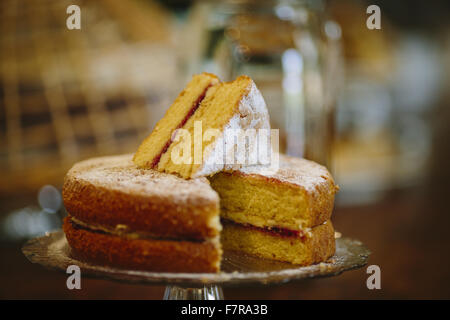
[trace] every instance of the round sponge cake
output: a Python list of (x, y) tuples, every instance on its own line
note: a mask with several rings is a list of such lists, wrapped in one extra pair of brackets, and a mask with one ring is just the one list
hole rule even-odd
[[(307, 160), (280, 155), (280, 168), (274, 173), (255, 168), (216, 174), (208, 180), (203, 178), (185, 180), (174, 175), (159, 172), (152, 169), (141, 169), (132, 162), (132, 154), (91, 159), (75, 164), (66, 175), (63, 188), (63, 199), (69, 215), (64, 222), (63, 229), (74, 254), (82, 259), (100, 264), (144, 270), (174, 272), (215, 272), (220, 271), (221, 247), (267, 258), (304, 265), (324, 261), (334, 254), (334, 231), (330, 219), (337, 187), (328, 171), (324, 167)], [(223, 220), (221, 225), (219, 213)]]

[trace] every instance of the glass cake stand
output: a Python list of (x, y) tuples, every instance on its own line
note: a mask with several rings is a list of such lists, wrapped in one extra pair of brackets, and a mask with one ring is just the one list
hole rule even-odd
[(234, 252), (225, 251), (221, 266), (222, 271), (218, 273), (174, 273), (142, 271), (119, 269), (90, 264), (78, 260), (71, 256), (70, 248), (62, 231), (48, 232), (43, 236), (29, 240), (22, 248), (22, 252), (32, 263), (36, 263), (50, 269), (66, 272), (68, 265), (76, 265), (80, 267), (82, 276), (94, 277), (131, 283), (160, 284), (167, 285), (164, 296), (164, 300), (211, 300), (224, 299), (221, 286), (227, 286), (251, 284), (274, 284), (309, 278), (335, 276), (345, 271), (362, 267), (367, 263), (370, 252), (364, 244), (357, 240), (346, 238), (336, 239), (336, 254), (325, 263), (302, 267), (286, 263), (273, 261), (249, 256)]

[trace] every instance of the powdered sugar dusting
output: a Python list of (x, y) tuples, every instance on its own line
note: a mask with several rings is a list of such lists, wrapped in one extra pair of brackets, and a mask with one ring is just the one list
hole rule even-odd
[(280, 154), (280, 165), (278, 170), (274, 172), (267, 170), (263, 167), (249, 167), (238, 170), (244, 174), (253, 175), (259, 175), (278, 180), (282, 182), (289, 183), (302, 187), (308, 191), (313, 192), (320, 186), (331, 185), (334, 187), (334, 181), (328, 170), (323, 166), (311, 161), (305, 159), (292, 157)]
[[(256, 142), (256, 138), (257, 130), (262, 129), (268, 129), (267, 133), (270, 137), (270, 121), (268, 111), (263, 97), (253, 81), (254, 80), (250, 80), (248, 91), (242, 98), (239, 104), (238, 111), (228, 122), (225, 126), (221, 136), (217, 138), (216, 142), (205, 149), (202, 167), (195, 173), (195, 177), (208, 176), (223, 170), (236, 170), (245, 166), (235, 160), (241, 158), (252, 157), (257, 158), (258, 149), (256, 143), (245, 147), (241, 152), (245, 152), (244, 156), (235, 149), (235, 144), (226, 142), (232, 140), (227, 138), (227, 131), (231, 134), (235, 130), (240, 129), (244, 130), (251, 129), (255, 129), (255, 137), (250, 137)], [(234, 154), (234, 162), (229, 165), (224, 159), (230, 159), (231, 154)]]
[(68, 171), (67, 178), (83, 180), (97, 186), (132, 194), (136, 195), (151, 196), (156, 196), (164, 198), (169, 198), (173, 201), (178, 203), (200, 201), (214, 202), (218, 201), (218, 196), (216, 192), (212, 190), (206, 178), (201, 178), (186, 180), (173, 175), (163, 173), (150, 169), (142, 169), (137, 167), (132, 161), (132, 154), (95, 158), (83, 161), (76, 164)]

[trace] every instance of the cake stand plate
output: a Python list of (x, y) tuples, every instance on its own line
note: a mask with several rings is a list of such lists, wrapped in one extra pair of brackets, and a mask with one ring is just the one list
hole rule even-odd
[(347, 238), (336, 239), (336, 252), (334, 256), (324, 263), (304, 267), (300, 267), (292, 264), (268, 260), (254, 257), (235, 252), (225, 250), (220, 273), (178, 273), (156, 272), (129, 270), (95, 265), (80, 261), (70, 255), (70, 248), (62, 231), (55, 231), (30, 240), (22, 247), (22, 251), (31, 262), (39, 264), (47, 268), (66, 272), (68, 266), (75, 265), (80, 267), (82, 277), (86, 276), (121, 281), (130, 283), (163, 284), (168, 285), (164, 299), (223, 299), (222, 291), (220, 286), (227, 286), (251, 284), (276, 284), (309, 278), (335, 276), (345, 271), (358, 268), (366, 265), (370, 252), (360, 241)]

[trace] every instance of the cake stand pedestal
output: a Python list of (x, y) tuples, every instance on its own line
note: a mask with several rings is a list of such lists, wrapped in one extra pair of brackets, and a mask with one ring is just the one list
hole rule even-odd
[(163, 299), (166, 300), (224, 300), (223, 292), (221, 287), (217, 285), (205, 285), (199, 288), (185, 288), (177, 286), (172, 285), (168, 285), (165, 290)]
[(358, 268), (366, 265), (370, 252), (364, 244), (357, 240), (346, 238), (336, 239), (336, 252), (334, 256), (324, 263), (303, 267), (281, 262), (273, 261), (249, 256), (235, 252), (225, 251), (222, 261), (222, 271), (218, 273), (178, 273), (156, 272), (129, 270), (95, 265), (80, 261), (71, 256), (67, 241), (62, 231), (56, 231), (37, 238), (31, 239), (22, 247), (22, 251), (29, 260), (50, 269), (66, 272), (68, 266), (75, 265), (80, 267), (82, 277), (94, 277), (131, 283), (156, 284), (163, 284), (167, 286), (164, 296), (164, 300), (213, 300), (224, 299), (221, 286), (252, 285), (258, 284), (266, 285), (283, 283), (311, 278), (335, 276), (345, 271)]

